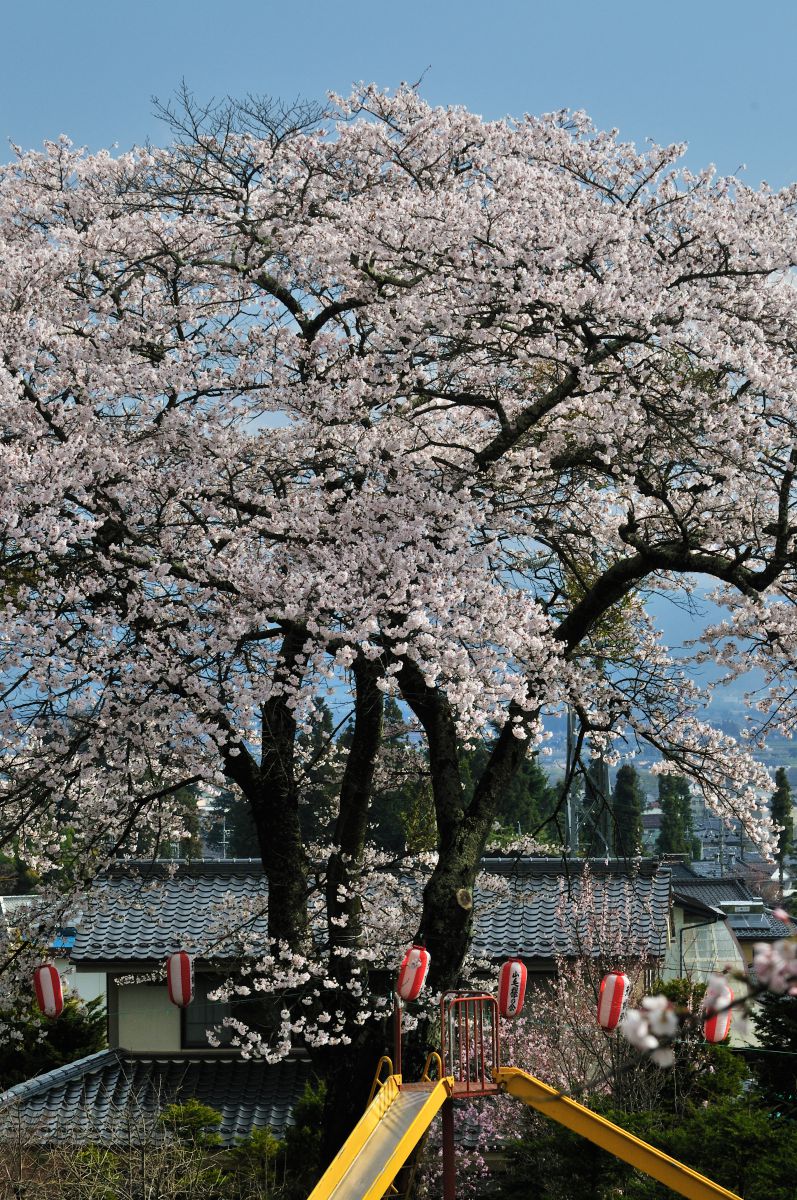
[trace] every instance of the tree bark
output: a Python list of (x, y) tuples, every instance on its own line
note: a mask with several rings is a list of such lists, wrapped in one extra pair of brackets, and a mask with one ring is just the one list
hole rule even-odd
[(351, 1045), (334, 1046), (316, 1055), (327, 1084), (323, 1126), (322, 1154), (325, 1162), (331, 1160), (364, 1111), (378, 1058), (385, 1052), (385, 1022), (375, 1026), (370, 1022), (358, 1028), (354, 1019), (361, 1002), (356, 984), (360, 983), (366, 995), (368, 967), (350, 953), (362, 944), (362, 903), (357, 888), (360, 880), (372, 786), (382, 735), (384, 696), (377, 686), (380, 670), (370, 661), (358, 658), (353, 667), (355, 683), (355, 713), (353, 733), (341, 784), (339, 810), (334, 837), (334, 847), (327, 866), (326, 898), (331, 974), (343, 989), (334, 1006), (350, 1014)]
[(422, 913), (417, 936), (430, 952), (429, 987), (435, 991), (453, 988), (459, 985), (461, 967), (470, 942), (473, 918), (473, 893), (479, 865), (496, 813), (500, 797), (527, 754), (528, 741), (514, 737), (511, 718), (521, 715), (514, 710), (499, 736), (469, 806), (463, 803), (458, 741), (454, 717), (444, 693), (427, 685), (415, 663), (406, 660), (398, 677), (403, 696), (424, 728), (427, 738), (437, 829), (438, 861), (425, 887)]
[[(464, 806), (455, 719), (445, 694), (427, 685), (417, 665), (405, 659), (398, 680), (403, 697), (423, 726), (427, 739), (437, 827), (438, 862), (425, 888), (418, 937), (430, 952), (429, 984), (434, 991), (455, 988), (459, 984), (461, 967), (469, 948), (473, 919), (473, 892), (480, 862), (501, 798), (529, 751), (528, 737), (516, 737), (513, 728), (524, 734), (539, 713), (511, 705), (469, 806)], [(557, 628), (555, 635), (568, 658), (598, 620), (644, 576), (650, 567), (639, 554), (611, 565)]]
[(292, 629), (285, 634), (274, 674), (275, 694), (263, 705), (261, 724), (261, 759), (259, 764), (243, 742), (224, 748), (224, 765), (227, 776), (239, 786), (250, 804), (262, 862), (269, 886), (268, 911), (268, 934), (271, 941), (283, 941), (296, 950), (305, 944), (308, 933), (308, 867), (301, 834), (295, 768), (296, 719), (288, 700), (291, 687), (301, 673), (300, 658), (304, 637), (302, 630)]
[(362, 904), (360, 896), (351, 890), (359, 881), (366, 838), (369, 808), (374, 775), (381, 742), (384, 705), (384, 696), (377, 686), (380, 672), (374, 664), (359, 658), (352, 667), (355, 681), (355, 708), (353, 732), (340, 789), (339, 810), (334, 833), (334, 846), (327, 865), (326, 899), (329, 943), (331, 948), (333, 975), (340, 969), (348, 979), (351, 971), (351, 960), (347, 957), (336, 957), (334, 952), (337, 947), (354, 947), (360, 944), (362, 932)]

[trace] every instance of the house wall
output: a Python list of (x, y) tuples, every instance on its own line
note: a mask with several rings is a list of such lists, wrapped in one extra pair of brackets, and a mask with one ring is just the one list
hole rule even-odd
[[(703, 984), (713, 972), (722, 972), (726, 966), (744, 974), (746, 965), (741, 947), (727, 922), (721, 920), (702, 926), (677, 905), (672, 910), (674, 933), (666, 954), (662, 978), (666, 980), (684, 977)], [(754, 1032), (750, 1027), (746, 1029), (735, 1011), (731, 1027), (730, 1044), (735, 1047), (757, 1044)], [(733, 978), (730, 983), (736, 999), (748, 993), (745, 982)]]
[(179, 1052), (181, 1048), (180, 1010), (169, 1001), (166, 985), (134, 984), (120, 987), (112, 980), (109, 989), (114, 995), (109, 995), (109, 1040), (111, 1045), (132, 1051), (149, 1052)]
[(55, 964), (63, 978), (65, 984), (69, 991), (78, 995), (85, 1003), (100, 997), (106, 1004), (106, 976), (104, 972), (94, 971), (80, 971), (69, 960), (60, 958), (55, 960)]
[(727, 965), (744, 972), (745, 964), (740, 947), (727, 922), (720, 920), (704, 926), (677, 906), (672, 908), (673, 936), (667, 949), (662, 977), (668, 979), (687, 977), (699, 982), (705, 982), (711, 972), (720, 971)]

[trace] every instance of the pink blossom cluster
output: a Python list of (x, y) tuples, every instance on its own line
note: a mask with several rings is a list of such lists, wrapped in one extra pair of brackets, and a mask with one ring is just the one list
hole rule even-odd
[(791, 938), (768, 943), (756, 943), (754, 947), (753, 972), (756, 979), (767, 990), (777, 995), (786, 995), (797, 996), (797, 940)]
[[(89, 155), (61, 138), (0, 168), (0, 674), (0, 840), (43, 874), (70, 864), (69, 881), (84, 887), (115, 854), (183, 833), (178, 796), (184, 786), (256, 786), (268, 805), (282, 777), (274, 766), (323, 695), (356, 705), (355, 671), (368, 666), (377, 692), (403, 699), (425, 687), (448, 713), (460, 745), (506, 730), (508, 742), (541, 747), (547, 718), (568, 704), (610, 760), (647, 743), (768, 853), (776, 836), (764, 800), (771, 784), (751, 752), (767, 721), (793, 728), (797, 563), (789, 515), (794, 505), (797, 194), (683, 169), (680, 146), (636, 148), (594, 128), (582, 113), (486, 122), (461, 108), (435, 108), (406, 86), (391, 94), (366, 85), (336, 105), (329, 121), (279, 139), (232, 131), (227, 141)], [(710, 725), (705, 692), (663, 643), (642, 598), (650, 592), (687, 599), (700, 577), (713, 578), (729, 617), (700, 649), (734, 673), (762, 664), (774, 688), (741, 744)], [(308, 930), (331, 899), (311, 884), (310, 853), (297, 853), (301, 904), (289, 952), (315, 957)], [(347, 921), (370, 901), (361, 849), (345, 864)], [(328, 940), (355, 956), (368, 954), (368, 921), (346, 940), (340, 912), (329, 911)], [(268, 819), (295, 840), (300, 781)], [(490, 829), (476, 802), (474, 846)], [(458, 796), (438, 809), (464, 821)], [(394, 902), (389, 928), (412, 907)], [(326, 845), (324, 864), (342, 865)]]
[(659, 1067), (671, 1067), (674, 1063), (674, 1052), (670, 1043), (679, 1031), (679, 1020), (672, 1004), (662, 995), (644, 996), (638, 1009), (631, 1008), (625, 1014), (621, 1023), (621, 1032), (628, 1042), (636, 1049), (643, 1053)]

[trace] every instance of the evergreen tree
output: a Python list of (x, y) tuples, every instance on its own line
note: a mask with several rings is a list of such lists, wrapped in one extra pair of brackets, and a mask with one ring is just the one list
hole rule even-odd
[(373, 789), (369, 819), (369, 835), (380, 848), (400, 854), (406, 849), (412, 852), (434, 849), (436, 842), (436, 823), (430, 785), (427, 756), (424, 742), (415, 736), (405, 714), (395, 700), (389, 697), (385, 700), (383, 741)]
[(774, 822), (783, 827), (778, 836), (778, 844), (776, 857), (778, 864), (780, 886), (783, 887), (784, 869), (785, 860), (791, 853), (793, 844), (794, 828), (792, 812), (792, 797), (786, 769), (781, 767), (776, 771), (775, 778), (776, 788), (771, 801), (771, 815)]
[(759, 1049), (749, 1055), (766, 1100), (781, 1114), (797, 1119), (797, 996), (777, 995), (771, 992), (762, 992), (753, 1011), (753, 1018)]
[(237, 791), (226, 793), (226, 801), (222, 816), (226, 858), (260, 858), (260, 851), (251, 806), (247, 800)]
[(85, 1002), (75, 995), (66, 995), (62, 1014), (55, 1021), (43, 1018), (34, 1003), (21, 1011), (0, 1013), (0, 1019), (4, 1027), (4, 1036), (0, 1043), (0, 1091), (103, 1049), (106, 1044), (106, 1017), (102, 998)]
[(688, 780), (683, 777), (666, 774), (658, 777), (658, 796), (662, 814), (660, 830), (656, 846), (658, 854), (680, 854), (692, 858), (694, 854), (694, 845), (692, 821), (691, 800)]
[(181, 789), (176, 796), (183, 819), (187, 837), (181, 838), (178, 844), (173, 844), (170, 848), (172, 853), (176, 848), (178, 856), (182, 859), (201, 859), (203, 852), (203, 845), (197, 792), (192, 786)]
[(584, 776), (584, 790), (582, 828), (582, 841), (584, 854), (588, 857), (603, 857), (613, 854), (612, 806), (607, 765), (602, 757), (596, 756), (591, 759)]
[[(507, 835), (533, 833), (544, 840), (546, 836), (560, 842), (562, 837), (545, 825), (556, 809), (558, 800), (557, 789), (550, 784), (547, 775), (540, 766), (537, 755), (533, 754), (526, 759), (502, 792), (496, 816), (501, 832)], [(480, 743), (464, 757), (466, 768), (462, 774), (464, 784), (463, 795), (466, 804), (472, 798), (473, 792), (489, 758), (491, 748), (489, 744)]]
[(643, 795), (638, 773), (632, 764), (624, 764), (619, 768), (615, 782), (612, 799), (614, 834), (614, 851), (620, 857), (630, 857), (639, 853), (642, 839), (642, 817)]
[(0, 854), (0, 895), (19, 895), (32, 893), (35, 889), (38, 879), (35, 873), (15, 855)]
[[(203, 843), (200, 817), (197, 801), (197, 792), (193, 787), (187, 786), (178, 790), (170, 800), (164, 814), (163, 821), (152, 829), (148, 829), (138, 834), (136, 852), (142, 857), (189, 860), (201, 858), (203, 853)], [(180, 816), (186, 835), (179, 839), (172, 838), (170, 830), (175, 812)]]
[(299, 799), (299, 815), (303, 840), (307, 843), (316, 842), (330, 836), (337, 813), (337, 805), (343, 765), (342, 750), (349, 748), (345, 729), (339, 737), (335, 737), (335, 718), (329, 706), (322, 698), (314, 706), (308, 728), (299, 735), (298, 742), (301, 766), (298, 775)]
[[(341, 752), (346, 746), (346, 730), (336, 739), (333, 713), (322, 698), (316, 703), (307, 728), (297, 736), (299, 764), (298, 772), (299, 816), (303, 841), (308, 844), (321, 839), (329, 832), (335, 816), (341, 769)], [(212, 827), (208, 835), (209, 844), (225, 851), (229, 858), (260, 858), (260, 851), (250, 803), (236, 790), (222, 792), (214, 811)]]

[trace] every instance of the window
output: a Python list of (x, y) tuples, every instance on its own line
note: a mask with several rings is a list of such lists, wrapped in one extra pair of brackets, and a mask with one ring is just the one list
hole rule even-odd
[(224, 976), (208, 974), (196, 974), (194, 982), (194, 996), (191, 1003), (182, 1010), (182, 1031), (181, 1042), (184, 1049), (209, 1047), (208, 1030), (212, 1031), (222, 1047), (231, 1044), (236, 1031), (222, 1025), (225, 1017), (233, 1017), (262, 1034), (267, 1030), (265, 1007), (261, 997), (232, 997), (229, 1001), (209, 1000), (207, 994), (216, 990), (223, 983)]
[[(230, 1016), (231, 1008), (229, 1002), (208, 1000), (208, 994), (221, 984), (221, 978), (205, 975), (196, 975), (194, 982), (194, 995), (191, 1003), (182, 1010), (182, 1044), (183, 1048), (204, 1047), (209, 1045), (207, 1031), (221, 1025), (225, 1016)], [(229, 1044), (232, 1031), (221, 1029), (219, 1033), (221, 1045)]]

